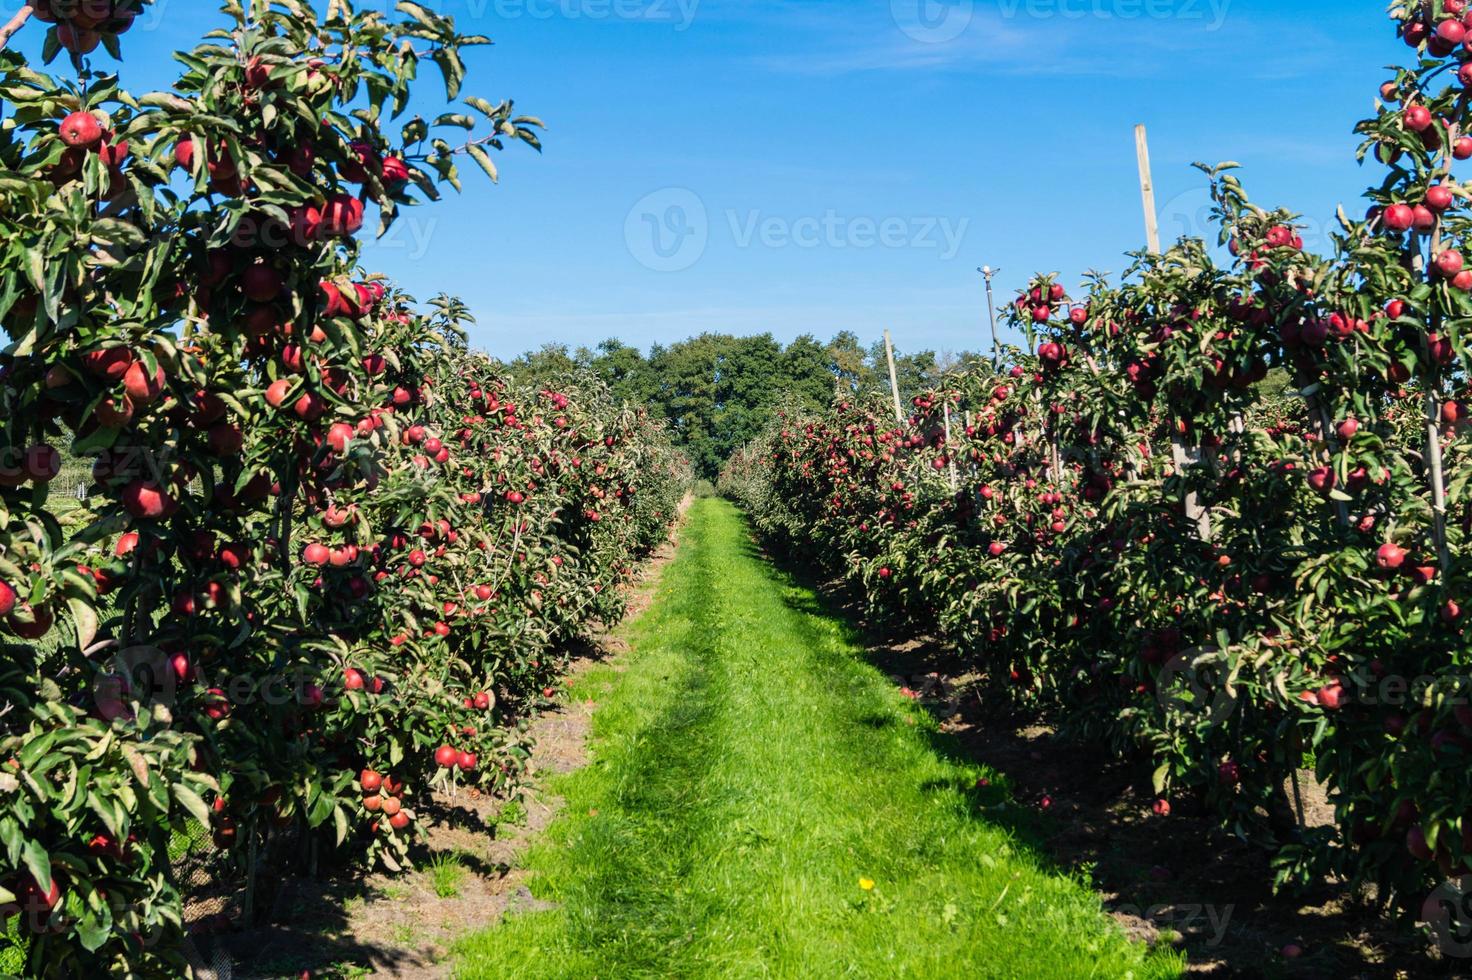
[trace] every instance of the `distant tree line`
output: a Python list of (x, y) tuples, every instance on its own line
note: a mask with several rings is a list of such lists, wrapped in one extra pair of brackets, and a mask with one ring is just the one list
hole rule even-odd
[[(888, 371), (882, 341), (865, 348), (855, 334), (843, 330), (825, 345), (810, 335), (800, 336), (784, 347), (769, 334), (745, 337), (708, 333), (672, 344), (653, 346), (647, 354), (614, 338), (591, 348), (552, 344), (520, 356), (509, 365), (514, 375), (549, 384), (559, 377), (589, 373), (605, 381), (618, 398), (645, 405), (668, 420), (676, 437), (702, 474), (713, 479), (731, 453), (759, 434), (779, 403), (815, 409), (826, 407), (837, 394), (855, 398), (889, 397)], [(932, 386), (939, 376), (961, 365), (970, 355), (940, 354), (927, 350), (909, 353), (896, 351), (896, 370), (901, 396), (906, 400)]]

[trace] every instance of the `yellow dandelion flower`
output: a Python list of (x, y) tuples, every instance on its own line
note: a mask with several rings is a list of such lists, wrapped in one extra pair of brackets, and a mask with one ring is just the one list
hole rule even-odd
[(859, 885), (862, 890), (867, 891), (871, 891), (875, 888), (875, 883), (872, 879), (861, 877), (859, 880)]

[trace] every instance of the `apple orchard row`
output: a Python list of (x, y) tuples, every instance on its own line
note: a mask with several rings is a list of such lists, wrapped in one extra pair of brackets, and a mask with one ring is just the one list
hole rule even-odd
[[(511, 142), (537, 147), (537, 120), (463, 91), (465, 50), (486, 43), (418, 4), (353, 11), (342, 4), (225, 4), (213, 19), (225, 29), (179, 57), (179, 78), (169, 91), (132, 95), (88, 58), (113, 50), (145, 3), (39, 0), (19, 29), (69, 70), (50, 76), (13, 49), (0, 52), (0, 242), (0, 403), (0, 867), (0, 914), (29, 976), (180, 976), (187, 972), (178, 842), (203, 830), (240, 872), (361, 861), (402, 868), (437, 792), (511, 793), (527, 760), (526, 718), (557, 691), (561, 644), (591, 622), (617, 619), (632, 565), (664, 536), (688, 473), (656, 424), (592, 386), (527, 388), (465, 348), (466, 309), (442, 295), (423, 307), (357, 264), (365, 219), (387, 228), (406, 206), (432, 204), (470, 161), (494, 177), (491, 155)], [(92, 493), (83, 510), (49, 492), (66, 455), (90, 460)], [(427, 70), (444, 79), (445, 111), (425, 117), (404, 111), (433, 105), (416, 80)]]
[[(849, 576), (877, 612), (941, 630), (963, 660), (986, 670), (994, 704), (1049, 715), (1075, 736), (1106, 741), (1153, 772), (1155, 820), (1188, 803), (1273, 851), (1281, 879), (1310, 882), (1331, 874), (1389, 885), (1411, 910), (1444, 877), (1472, 869), (1472, 704), (1468, 704), (1472, 453), (1467, 428), (1472, 276), (1461, 251), (1472, 227), (1456, 163), (1472, 154), (1466, 131), (1472, 67), (1461, 3), (1442, 2), (1394, 10), (1398, 31), (1426, 57), (1384, 84), (1377, 115), (1359, 124), (1361, 156), (1385, 165), (1362, 218), (1345, 215), (1326, 256), (1305, 251), (1290, 214), (1251, 205), (1230, 164), (1208, 169), (1223, 254), (1201, 240), (1183, 240), (1161, 255), (1140, 254), (1120, 286), (1093, 279), (1075, 301), (1053, 276), (1038, 277), (1008, 310), (1010, 325), (1029, 345), (973, 367), (916, 400), (902, 425), (879, 406), (841, 403), (825, 414), (790, 414), (731, 463), (724, 484), (769, 535)], [(1335, 809), (1332, 827), (1302, 826), (1287, 788), (1311, 759)]]

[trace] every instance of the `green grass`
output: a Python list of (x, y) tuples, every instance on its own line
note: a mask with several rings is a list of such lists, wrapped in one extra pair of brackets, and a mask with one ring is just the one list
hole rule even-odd
[(586, 680), (601, 706), (594, 719), (593, 764), (554, 783), (567, 807), (528, 856), (535, 894), (557, 908), (514, 916), (457, 944), (456, 977), (473, 978), (858, 977), (1159, 977), (1179, 974), (1179, 957), (1128, 943), (1084, 883), (1045, 865), (1011, 828), (1028, 817), (997, 788), (976, 789), (982, 770), (961, 759), (951, 744), (870, 665), (844, 624), (822, 614), (812, 593), (793, 584), (755, 556), (743, 518), (726, 502), (705, 498), (695, 504), (676, 559), (666, 568), (655, 604), (629, 631), (633, 649), (624, 671), (601, 667)]
[(428, 870), (432, 887), (438, 898), (445, 899), (458, 897), (460, 889), (467, 872), (460, 855), (454, 852), (442, 852), (435, 855), (430, 864)]

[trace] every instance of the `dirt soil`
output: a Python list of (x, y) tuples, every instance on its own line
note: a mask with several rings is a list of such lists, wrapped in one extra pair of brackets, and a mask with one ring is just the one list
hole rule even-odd
[[(282, 887), (270, 925), (226, 936), (214, 946), (197, 950), (202, 980), (234, 980), (289, 977), (348, 978), (375, 976), (420, 980), (449, 976), (449, 950), (456, 939), (513, 915), (545, 908), (531, 894), (518, 858), (557, 814), (562, 802), (548, 790), (543, 777), (569, 772), (587, 763), (586, 744), (596, 703), (577, 697), (578, 679), (591, 667), (628, 651), (616, 626), (590, 637), (573, 652), (573, 661), (564, 682), (567, 693), (557, 708), (534, 721), (530, 784), (517, 802), (460, 796), (438, 798), (428, 835), (426, 855), (414, 872), (396, 876), (378, 873), (322, 878), (293, 878)], [(650, 605), (661, 569), (674, 556), (674, 533), (627, 587), (628, 617), (635, 617)], [(449, 860), (461, 866), (451, 888), (436, 889), (435, 860)]]

